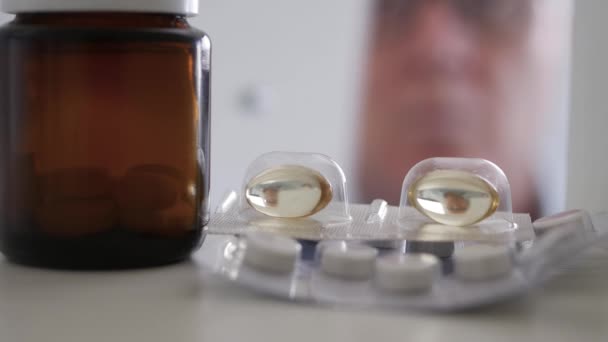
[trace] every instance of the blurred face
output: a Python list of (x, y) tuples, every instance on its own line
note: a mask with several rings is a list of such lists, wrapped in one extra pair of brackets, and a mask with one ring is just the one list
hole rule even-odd
[[(397, 203), (401, 183), (408, 170), (419, 161), (431, 157), (479, 157), (493, 161), (504, 169), (514, 188), (514, 204), (525, 201), (516, 197), (530, 196), (528, 189), (533, 189), (530, 177), (534, 149), (530, 145), (538, 127), (543, 99), (547, 97), (543, 89), (550, 80), (544, 76), (542, 64), (547, 62), (533, 38), (538, 29), (548, 30), (552, 27), (541, 23), (542, 0), (376, 0), (375, 24), (371, 44), (362, 135), (362, 156), (361, 161), (362, 189), (367, 200), (373, 198), (385, 198), (393, 203)], [(554, 5), (564, 1), (548, 1)]]

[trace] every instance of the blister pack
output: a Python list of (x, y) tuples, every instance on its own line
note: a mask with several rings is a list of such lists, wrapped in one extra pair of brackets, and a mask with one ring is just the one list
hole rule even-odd
[(234, 235), (212, 252), (220, 257), (207, 264), (208, 269), (227, 280), (260, 293), (292, 301), (344, 307), (440, 311), (453, 311), (495, 303), (523, 293), (544, 281), (565, 263), (590, 246), (607, 240), (604, 233), (608, 216), (590, 215), (584, 211), (572, 211), (541, 219), (532, 224), (529, 215), (512, 213), (509, 183), (500, 169), (489, 161), (475, 159), (434, 158), (419, 163), (404, 178), (400, 207), (389, 206), (383, 199), (369, 204), (349, 204), (344, 173), (335, 162), (323, 155), (274, 152), (260, 157), (248, 170), (241, 189), (229, 194), (211, 218), (210, 232)]
[[(473, 242), (447, 242), (393, 241), (392, 245), (380, 248), (367, 241), (344, 241), (328, 240), (320, 242), (301, 241), (278, 234), (255, 232), (229, 239), (214, 252), (220, 257), (206, 267), (216, 275), (260, 294), (286, 300), (349, 308), (373, 308), (395, 310), (419, 310), (437, 312), (447, 312), (478, 307), (500, 302), (522, 294), (545, 281), (591, 246), (608, 243), (608, 235), (599, 232), (585, 211), (573, 211), (536, 222), (542, 235), (530, 243), (508, 245)], [(606, 216), (593, 218), (605, 228), (608, 221)]]

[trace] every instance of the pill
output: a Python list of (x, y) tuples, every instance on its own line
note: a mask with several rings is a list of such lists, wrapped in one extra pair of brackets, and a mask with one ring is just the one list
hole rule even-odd
[(513, 266), (510, 253), (508, 248), (504, 246), (473, 245), (462, 248), (456, 251), (453, 257), (455, 275), (462, 280), (467, 280), (478, 281), (489, 280), (502, 277), (510, 274)]
[(414, 182), (408, 190), (408, 202), (423, 214), (435, 221), (444, 225), (463, 226), (472, 225), (492, 215), (498, 207), (500, 202), (499, 196), (494, 186), (481, 177), (470, 172), (458, 170), (435, 170), (423, 176)]
[(196, 228), (195, 215), (195, 209), (184, 201), (180, 201), (172, 207), (167, 209), (154, 211), (152, 210), (120, 210), (120, 225), (125, 229), (140, 233), (172, 237), (182, 235)]
[(36, 220), (41, 231), (60, 237), (73, 237), (87, 235), (96, 233), (111, 229), (115, 224), (117, 220), (117, 216), (115, 204), (110, 199), (94, 199), (90, 200), (81, 200), (57, 201), (45, 203), (36, 209)]
[(374, 269), (375, 259), (378, 255), (378, 250), (369, 246), (353, 244), (347, 244), (337, 244), (323, 247), (321, 252), (320, 265), (323, 272), (329, 275), (342, 278), (356, 280), (364, 280), (370, 278)]
[(293, 272), (296, 266), (296, 262), (300, 255), (302, 248), (300, 244), (293, 239), (283, 236), (266, 233), (255, 233), (247, 236), (245, 240), (245, 250), (243, 262), (247, 265), (259, 270), (272, 273), (283, 274)]
[(285, 165), (266, 170), (250, 180), (246, 187), (245, 196), (249, 204), (257, 211), (270, 217), (294, 218), (311, 216), (323, 209), (329, 204), (332, 198), (332, 187), (325, 177), (315, 170), (306, 167), (294, 165)]
[(39, 181), (41, 189), (41, 194), (43, 201), (83, 199), (89, 199), (109, 196), (112, 188), (112, 180), (107, 170), (100, 168), (66, 168), (52, 171), (41, 175)]
[(589, 215), (586, 211), (580, 210), (570, 210), (562, 213), (538, 219), (533, 224), (534, 229), (537, 234), (541, 235), (551, 230), (558, 229), (568, 229), (582, 231), (591, 231), (594, 229)]
[(378, 258), (376, 262), (375, 284), (381, 289), (392, 292), (416, 292), (429, 290), (440, 271), (440, 264), (438, 258), (433, 255), (427, 254), (393, 254), (385, 257)]
[(185, 183), (178, 170), (167, 166), (159, 165), (141, 165), (131, 168), (120, 180), (115, 188), (114, 195), (119, 207), (121, 211), (156, 211), (165, 209), (173, 206), (177, 202), (179, 195), (186, 191), (186, 187)]

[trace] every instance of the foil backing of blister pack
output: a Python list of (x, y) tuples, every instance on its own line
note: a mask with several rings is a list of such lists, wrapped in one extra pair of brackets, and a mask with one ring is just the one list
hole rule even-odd
[(354, 204), (349, 207), (352, 219), (348, 222), (338, 223), (324, 223), (314, 217), (301, 219), (281, 219), (273, 218), (243, 219), (235, 208), (216, 212), (211, 218), (208, 228), (210, 233), (217, 234), (229, 234), (240, 235), (255, 232), (264, 232), (277, 233), (298, 239), (315, 241), (326, 240), (368, 240), (380, 241), (405, 240), (428, 241), (473, 241), (495, 243), (505, 243), (531, 241), (535, 236), (530, 216), (526, 214), (513, 214), (513, 224), (507, 220), (507, 214), (496, 213), (493, 218), (489, 219), (470, 227), (459, 227), (436, 224), (423, 220), (415, 210), (410, 208), (404, 218), (399, 218), (399, 207), (385, 206), (379, 209), (373, 204)]

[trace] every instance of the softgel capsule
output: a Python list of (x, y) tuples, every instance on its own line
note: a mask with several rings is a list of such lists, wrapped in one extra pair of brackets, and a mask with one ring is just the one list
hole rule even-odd
[(290, 273), (294, 271), (297, 260), (301, 252), (301, 245), (292, 239), (280, 236), (260, 233), (261, 234), (250, 234), (245, 240), (245, 245), (244, 262), (248, 265), (261, 271), (276, 273)]
[[(426, 253), (409, 253), (402, 247), (377, 249), (358, 241), (326, 241), (319, 243), (302, 242), (288, 237), (265, 233), (251, 233), (239, 238), (230, 238), (217, 246), (220, 260), (206, 265), (217, 274), (227, 280), (258, 292), (284, 299), (335, 306), (408, 310), (451, 311), (482, 306), (506, 300), (523, 293), (544, 281), (565, 263), (594, 244), (607, 240), (607, 235), (599, 232), (606, 230), (581, 224), (564, 228), (557, 216), (555, 226), (525, 248), (512, 248), (502, 245), (474, 242), (455, 244), (455, 252), (451, 257), (441, 258)], [(608, 217), (594, 218), (594, 223), (608, 226)], [(569, 238), (562, 238), (565, 233)]]

